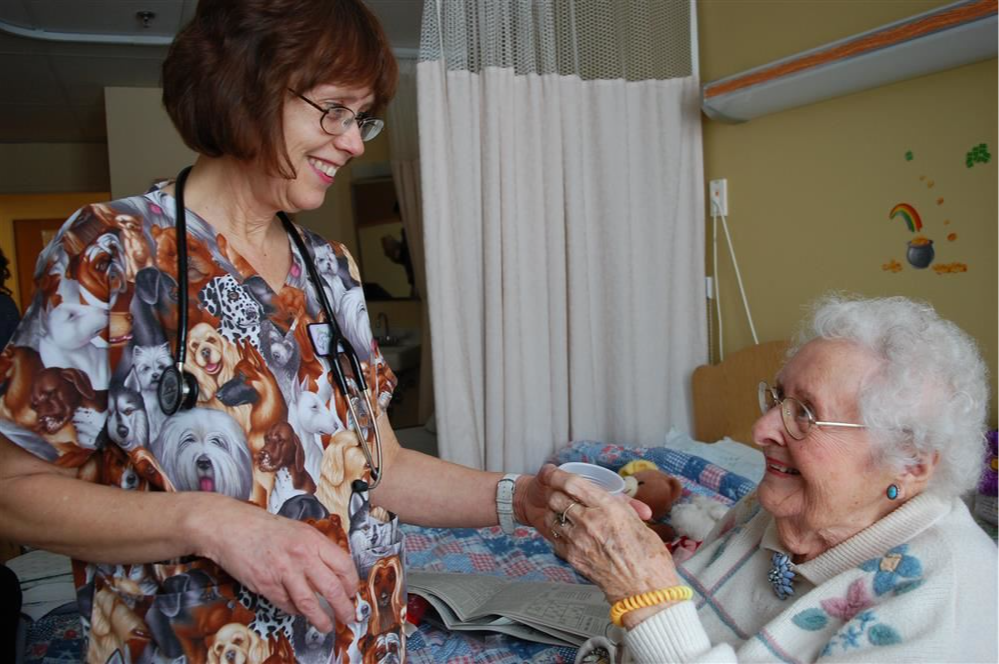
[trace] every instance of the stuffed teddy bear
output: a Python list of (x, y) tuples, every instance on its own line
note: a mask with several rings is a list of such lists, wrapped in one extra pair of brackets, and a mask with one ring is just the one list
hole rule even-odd
[(666, 543), (672, 542), (676, 535), (672, 526), (660, 522), (662, 518), (668, 514), (673, 506), (682, 496), (682, 484), (675, 478), (658, 469), (653, 462), (646, 460), (634, 460), (620, 468), (618, 472), (625, 480), (625, 492), (628, 496), (644, 503), (652, 509), (652, 518), (645, 523)]

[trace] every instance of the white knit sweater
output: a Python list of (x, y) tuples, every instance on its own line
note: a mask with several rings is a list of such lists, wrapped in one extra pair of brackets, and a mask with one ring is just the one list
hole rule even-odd
[(922, 493), (866, 529), (814, 559), (795, 566), (794, 595), (782, 601), (778, 599), (767, 579), (773, 551), (783, 551), (777, 538), (774, 519), (758, 505), (755, 492), (736, 505), (690, 560), (679, 566), (679, 573), (695, 590), (694, 601), (682, 602), (651, 616), (627, 634), (625, 645), (636, 662), (851, 662), (999, 662), (997, 639), (997, 582), (999, 559), (995, 543), (976, 525), (963, 502)]

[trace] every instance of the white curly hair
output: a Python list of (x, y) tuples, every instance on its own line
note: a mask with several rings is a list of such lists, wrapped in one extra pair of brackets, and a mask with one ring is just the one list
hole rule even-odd
[(869, 427), (875, 461), (900, 470), (916, 462), (920, 456), (938, 454), (940, 459), (926, 490), (942, 495), (958, 496), (976, 486), (983, 458), (989, 393), (986, 366), (974, 340), (952, 322), (942, 319), (930, 305), (900, 296), (868, 299), (831, 293), (817, 301), (787, 355), (790, 359), (803, 345), (815, 339), (839, 340), (855, 344), (882, 360), (879, 366), (864, 379), (858, 395), (859, 420)]

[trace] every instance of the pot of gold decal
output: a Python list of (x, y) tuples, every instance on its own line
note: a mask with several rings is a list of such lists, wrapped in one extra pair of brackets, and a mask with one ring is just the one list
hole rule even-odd
[(909, 263), (914, 267), (920, 269), (926, 268), (933, 262), (935, 255), (935, 251), (933, 245), (933, 241), (923, 236), (917, 236), (909, 242), (906, 256)]

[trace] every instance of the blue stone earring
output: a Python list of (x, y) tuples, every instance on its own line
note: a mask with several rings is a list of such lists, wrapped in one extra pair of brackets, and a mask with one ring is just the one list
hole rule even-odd
[(890, 484), (886, 491), (886, 495), (889, 500), (893, 500), (897, 499), (899, 492), (899, 488), (894, 484)]

